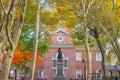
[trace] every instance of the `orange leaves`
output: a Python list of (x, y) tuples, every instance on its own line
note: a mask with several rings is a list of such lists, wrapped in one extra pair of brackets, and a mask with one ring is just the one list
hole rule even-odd
[[(32, 60), (32, 52), (28, 51), (21, 52), (20, 49), (19, 45), (17, 48), (16, 46), (16, 48), (12, 62), (13, 64), (18, 65), (19, 63), (26, 62), (31, 62)], [(42, 58), (38, 55), (41, 53), (37, 54), (36, 59), (36, 64), (40, 64), (41, 61), (42, 63)]]
[(24, 61), (22, 54), (23, 53), (15, 53), (13, 58), (12, 63), (17, 65), (18, 64), (21, 62), (25, 62)]
[[(24, 54), (23, 55), (26, 60), (30, 62), (32, 61), (32, 52), (26, 51), (22, 53)], [(40, 57), (40, 53), (37, 53), (36, 58), (36, 63), (37, 65), (41, 63), (39, 62), (42, 62), (42, 58)]]
[[(6, 5), (6, 0), (2, 0), (4, 5), (5, 3)], [(12, 2), (12, 0), (9, 1)]]
[(39, 65), (43, 60), (39, 55), (38, 53), (36, 59), (36, 64)]
[(19, 16), (20, 10), (17, 6), (15, 14), (15, 18), (16, 20)]
[(32, 57), (32, 52), (26, 51), (25, 52), (24, 50), (23, 55), (26, 61), (31, 61)]
[(18, 64), (21, 62), (24, 62), (23, 56), (21, 51), (20, 53), (20, 47), (18, 46), (17, 45), (14, 55), (12, 62), (12, 63), (17, 65)]
[(6, 4), (6, 0), (3, 0), (3, 4)]

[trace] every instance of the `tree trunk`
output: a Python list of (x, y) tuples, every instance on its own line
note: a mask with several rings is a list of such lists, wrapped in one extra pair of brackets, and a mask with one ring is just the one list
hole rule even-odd
[[(8, 51), (7, 54), (7, 56), (3, 67), (2, 70), (0, 77), (0, 80), (8, 80), (9, 73), (11, 65), (12, 60), (14, 53), (14, 51), (16, 47), (19, 40), (20, 35), (22, 28), (24, 20), (25, 13), (27, 2), (27, 0), (22, 0), (21, 3), (21, 9), (20, 7), (21, 11), (20, 9), (20, 15), (18, 23), (19, 24), (15, 27), (17, 27), (15, 33), (14, 32), (12, 41), (14, 46), (11, 48), (10, 46), (7, 51)], [(10, 35), (10, 34), (9, 33), (9, 35)]]
[(95, 29), (89, 29), (92, 31), (93, 35), (94, 39), (95, 38), (101, 53), (102, 57), (102, 62), (101, 62), (103, 70), (104, 79), (102, 80), (106, 80), (106, 70), (105, 59), (106, 55), (104, 49), (104, 47), (102, 45), (100, 40), (98, 31), (96, 27), (93, 28)]
[(2, 71), (1, 70), (1, 75), (0, 78), (1, 76), (0, 80), (8, 80), (9, 73), (11, 65), (11, 62), (13, 57), (14, 49), (16, 48), (11, 49), (13, 50), (9, 49), (8, 48), (7, 54), (6, 61), (5, 59), (5, 64), (3, 64)]
[(36, 13), (36, 25), (35, 34), (34, 41), (35, 39), (34, 44), (34, 48), (32, 58), (32, 62), (30, 76), (30, 80), (34, 80), (34, 74), (36, 62), (37, 51), (38, 45), (38, 40), (39, 26), (39, 14), (40, 10), (39, 12), (40, 8), (40, 0), (37, 0), (36, 3), (36, 8), (37, 6)]
[[(3, 52), (4, 51), (0, 50), (0, 70), (1, 72), (2, 63), (3, 56)], [(1, 73), (0, 74), (1, 76)]]
[(104, 79), (102, 80), (106, 80), (106, 67), (105, 63), (106, 65), (105, 59), (105, 55), (106, 55), (103, 47), (102, 46), (99, 38), (96, 38), (97, 43), (101, 52), (102, 58), (102, 62), (101, 62), (103, 70)]
[[(82, 0), (82, 5), (84, 13), (84, 38), (85, 46), (86, 54), (86, 58), (87, 62), (86, 60), (87, 64), (87, 80), (91, 80), (92, 78), (92, 64), (90, 54), (91, 56), (90, 52), (88, 40), (88, 36), (87, 27), (87, 17), (89, 10), (90, 6), (94, 3), (94, 0), (93, 0), (88, 4), (86, 5), (86, 0)], [(85, 7), (87, 6), (87, 8)]]
[(85, 48), (86, 52), (87, 66), (87, 80), (91, 80), (92, 76), (92, 66), (91, 59), (90, 54), (91, 56), (90, 52), (88, 40), (88, 36), (86, 24), (86, 18), (84, 17), (85, 18), (84, 21), (84, 36)]

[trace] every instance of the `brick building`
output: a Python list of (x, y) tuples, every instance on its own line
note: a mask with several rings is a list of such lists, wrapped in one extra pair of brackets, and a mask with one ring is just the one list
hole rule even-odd
[[(69, 32), (65, 31), (61, 26), (58, 26), (58, 29), (56, 31), (49, 33), (51, 34), (52, 44), (50, 46), (49, 50), (45, 55), (44, 61), (40, 66), (36, 66), (35, 75), (35, 80), (42, 79), (52, 80), (53, 76), (54, 78), (56, 74), (56, 68), (57, 70), (56, 64), (58, 52), (58, 48), (61, 48), (63, 54), (64, 68), (63, 66), (64, 72), (63, 72), (65, 76), (65, 77), (73, 79), (77, 79), (81, 77), (82, 76), (83, 76), (87, 73), (86, 68), (86, 63), (85, 58), (86, 60), (85, 53), (85, 48), (83, 47), (78, 47), (73, 45), (72, 40), (70, 37)], [(90, 48), (91, 55), (92, 69), (93, 72), (98, 72), (101, 68), (101, 55), (98, 48), (92, 48), (91, 50)]]

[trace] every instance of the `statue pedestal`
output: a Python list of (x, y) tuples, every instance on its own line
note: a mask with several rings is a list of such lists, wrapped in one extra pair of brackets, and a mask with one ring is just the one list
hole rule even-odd
[(52, 79), (55, 80), (69, 80), (66, 78), (62, 75), (58, 75), (54, 78)]
[(57, 62), (57, 74), (55, 78), (52, 79), (55, 80), (68, 80), (68, 79), (64, 77), (63, 72), (63, 62)]

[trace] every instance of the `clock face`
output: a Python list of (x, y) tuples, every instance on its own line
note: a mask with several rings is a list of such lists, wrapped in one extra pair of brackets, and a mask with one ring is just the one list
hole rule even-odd
[(61, 35), (57, 37), (57, 41), (60, 42), (64, 41), (63, 40), (63, 37)]

